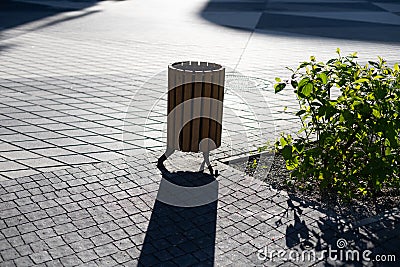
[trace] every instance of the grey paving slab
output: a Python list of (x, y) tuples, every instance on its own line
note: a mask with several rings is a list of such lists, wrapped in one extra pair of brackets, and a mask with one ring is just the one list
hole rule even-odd
[[(170, 172), (162, 174), (144, 154), (128, 162), (120, 160), (74, 168), (0, 182), (0, 189), (7, 193), (2, 194), (1, 217), (0, 224), (2, 239), (0, 248), (3, 264), (17, 265), (44, 263), (48, 265), (73, 266), (84, 263), (95, 264), (131, 264), (135, 265), (176, 264), (224, 265), (232, 263), (260, 266), (284, 266), (287, 262), (270, 251), (283, 251), (294, 254), (313, 249), (317, 255), (329, 247), (335, 248), (338, 238), (344, 238), (352, 249), (371, 250), (373, 254), (398, 255), (399, 213), (396, 209), (359, 222), (351, 222), (341, 219), (341, 215), (327, 211), (320, 207), (308, 208), (310, 204), (294, 199), (284, 192), (271, 190), (265, 183), (250, 178), (220, 163), (215, 164), (221, 173), (216, 179), (218, 194), (217, 199), (210, 199), (207, 204), (185, 207), (181, 196), (175, 195), (166, 202), (162, 192), (166, 180), (175, 183), (183, 196), (188, 188), (199, 188), (215, 180), (211, 176), (193, 171), (200, 165), (200, 159), (189, 155), (178, 155), (168, 161), (167, 166)], [(16, 197), (17, 193), (28, 192), (37, 187), (40, 181), (53, 181), (39, 191), (21, 198)], [(316, 260), (302, 261), (293, 258), (291, 264), (306, 266), (316, 264)], [(141, 175), (140, 166), (145, 166), (150, 175)], [(381, 232), (375, 227), (379, 223), (385, 225)], [(323, 258), (325, 264), (329, 263), (329, 258)]]

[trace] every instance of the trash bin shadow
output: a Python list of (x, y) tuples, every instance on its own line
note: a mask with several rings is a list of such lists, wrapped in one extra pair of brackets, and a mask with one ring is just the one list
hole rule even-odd
[(215, 245), (218, 189), (218, 183), (214, 177), (206, 173), (194, 172), (176, 172), (162, 171), (163, 176), (154, 206), (138, 262), (138, 266), (174, 265), (185, 266), (200, 264), (202, 266), (214, 266)]

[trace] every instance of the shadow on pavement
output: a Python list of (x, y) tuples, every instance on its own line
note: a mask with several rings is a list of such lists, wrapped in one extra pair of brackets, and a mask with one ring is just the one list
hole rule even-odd
[[(171, 173), (167, 171), (163, 171), (163, 177), (164, 181), (161, 182), (157, 198), (155, 202), (142, 249), (139, 260), (139, 266), (168, 266), (172, 265), (185, 266), (199, 265), (204, 266), (214, 266), (217, 209), (217, 199), (212, 196), (209, 202), (198, 206), (189, 206), (185, 194), (189, 192), (194, 199), (196, 194), (188, 189), (198, 188), (201, 190), (204, 186), (211, 185), (215, 189), (218, 197), (218, 184), (213, 176), (204, 173), (192, 172), (177, 172)], [(176, 185), (181, 189), (171, 189), (171, 187), (165, 186), (166, 182)], [(167, 193), (177, 198), (165, 197)], [(178, 206), (178, 201), (182, 202), (183, 206)], [(166, 201), (176, 202), (173, 206), (170, 202)]]
[(238, 1), (228, 1), (210, 0), (201, 12), (200, 16), (209, 21), (223, 26), (261, 33), (272, 34), (284, 33), (343, 39), (384, 42), (400, 42), (400, 3), (394, 0), (362, 1), (287, 1), (278, 0), (274, 1), (263, 0), (249, 1), (244, 0)]
[[(65, 12), (71, 11), (82, 10), (91, 6), (95, 5), (99, 2), (95, 0), (69, 0), (63, 1), (41, 0), (30, 0), (26, 1), (22, 0), (0, 0), (0, 31), (2, 31), (23, 25)], [(61, 22), (70, 20), (93, 14), (99, 11), (87, 11), (85, 13), (63, 19), (50, 22), (32, 30), (40, 29), (45, 27), (54, 25)]]
[[(314, 203), (303, 201), (291, 195), (287, 201), (288, 207), (286, 214), (291, 213), (294, 215), (294, 222), (287, 226), (286, 231), (286, 246), (291, 250), (295, 250), (301, 253), (305, 251), (311, 252), (315, 252), (316, 260), (308, 261), (312, 263), (319, 262), (321, 266), (337, 266), (338, 262), (342, 266), (399, 266), (400, 260), (400, 215), (393, 216), (389, 213), (384, 213), (357, 221), (351, 221), (346, 214), (338, 214), (332, 211), (323, 209)], [(320, 217), (316, 224), (309, 225), (303, 218), (307, 218), (307, 215), (302, 217), (303, 210), (310, 208), (315, 209), (326, 216)], [(377, 254), (382, 260), (382, 255), (386, 258), (387, 262), (381, 262), (375, 261)], [(304, 253), (306, 260), (311, 253)], [(296, 206), (293, 202), (302, 204)], [(374, 262), (368, 262), (369, 258)]]

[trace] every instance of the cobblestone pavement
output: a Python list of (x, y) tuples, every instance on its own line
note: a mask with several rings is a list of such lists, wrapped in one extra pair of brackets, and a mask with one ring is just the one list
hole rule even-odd
[[(258, 250), (290, 249), (302, 251), (311, 246), (319, 252), (330, 246), (335, 247), (338, 238), (346, 238), (349, 248), (370, 249), (376, 254), (399, 253), (399, 214), (397, 209), (357, 223), (281, 192), (275, 192), (262, 183), (251, 179), (220, 163), (230, 156), (249, 151), (283, 131), (295, 132), (298, 122), (291, 113), (298, 105), (289, 89), (285, 94), (275, 95), (269, 83), (277, 76), (286, 77), (289, 73), (284, 67), (294, 67), (312, 55), (323, 61), (332, 57), (337, 47), (341, 47), (343, 54), (358, 51), (361, 63), (382, 55), (391, 64), (399, 61), (399, 4), (392, 1), (342, 1), (324, 5), (331, 11), (325, 12), (309, 1), (267, 1), (254, 1), (246, 9), (241, 1), (227, 3), (201, 0), (191, 1), (73, 1), (5, 0), (0, 3), (0, 196), (0, 266), (58, 265), (71, 266), (87, 263), (94, 266), (131, 265), (139, 260), (146, 266), (163, 262), (171, 262), (180, 265), (202, 262), (206, 265), (214, 260), (219, 265), (312, 265), (312, 263), (258, 260)], [(171, 167), (188, 171), (162, 177), (152, 161), (163, 152), (165, 136), (165, 97), (163, 72), (168, 64), (176, 61), (197, 59), (226, 65), (234, 75), (229, 78), (224, 106), (224, 145), (212, 156), (222, 174), (218, 178), (218, 200), (201, 207), (181, 208), (169, 205), (156, 199), (162, 179), (211, 181), (212, 177), (189, 172), (188, 168), (198, 166), (198, 158), (177, 162), (181, 155), (175, 155)], [(309, 24), (294, 28), (271, 24), (271, 17), (290, 20), (307, 17)], [(371, 29), (381, 34), (353, 37), (347, 23), (355, 20), (363, 22), (357, 26), (359, 31)], [(320, 261), (317, 265), (342, 265), (340, 261)], [(362, 12), (353, 13), (355, 5), (362, 7)], [(319, 17), (322, 24), (320, 28), (313, 26)], [(243, 87), (261, 89), (245, 91)], [(236, 84), (235, 77), (245, 84)], [(391, 32), (385, 39), (385, 31)]]
[[(220, 63), (247, 75), (272, 81), (277, 76), (287, 76), (286, 66), (293, 67), (313, 54), (323, 61), (332, 57), (337, 47), (341, 47), (344, 54), (355, 51), (360, 53), (360, 60), (373, 59), (379, 54), (392, 63), (398, 60), (399, 42), (378, 42), (328, 38), (265, 30), (242, 31), (213, 24), (203, 18), (205, 1), (178, 1), (174, 4), (155, 1), (143, 3), (139, 1), (69, 2), (39, 1), (42, 5), (49, 2), (49, 12), (40, 13), (44, 6), (35, 6), (35, 1), (23, 2), (8, 1), (11, 7), (6, 5), (1, 17), (6, 18), (0, 38), (0, 91), (2, 99), (0, 106), (0, 179), (4, 180), (89, 163), (100, 162), (138, 153), (146, 139), (146, 148), (165, 145), (154, 138), (135, 133), (126, 142), (122, 139), (124, 120), (132, 98), (145, 82), (158, 73), (165, 70), (169, 63), (181, 60), (196, 59)], [(288, 113), (296, 109), (297, 104), (289, 89), (285, 95), (275, 95), (270, 87), (263, 90), (265, 109), (276, 128), (269, 132), (294, 131), (297, 125), (297, 119)], [(133, 102), (137, 109), (131, 115), (140, 121), (147, 117), (152, 107)], [(24, 12), (28, 7), (36, 17), (20, 21), (16, 18), (24, 18)], [(160, 116), (154, 121), (152, 134), (162, 134), (160, 129), (155, 127), (164, 117)], [(160, 94), (147, 93), (147, 97), (154, 97), (153, 105)], [(284, 106), (288, 107), (287, 112), (282, 111)]]
[[(182, 195), (191, 187), (201, 191), (201, 185), (209, 184), (214, 180), (212, 176), (195, 172), (191, 169), (200, 163), (186, 155), (184, 160), (178, 156), (166, 166), (173, 171), (163, 178), (152, 162), (140, 154), (129, 166), (122, 160), (84, 166), (18, 178), (0, 183), (1, 197), (0, 253), (2, 266), (111, 266), (117, 265), (130, 266), (191, 266), (196, 265), (209, 266), (214, 263), (218, 266), (234, 265), (241, 266), (298, 266), (337, 264), (333, 261), (320, 260), (305, 262), (286, 262), (271, 253), (273, 261), (265, 258), (272, 250), (301, 251), (314, 248), (318, 257), (328, 248), (337, 249), (337, 239), (344, 238), (348, 249), (371, 250), (374, 256), (378, 254), (399, 256), (400, 212), (396, 210), (378, 217), (351, 223), (344, 218), (314, 205), (292, 197), (284, 192), (274, 191), (266, 185), (222, 164), (217, 165), (221, 175), (217, 179), (216, 187), (218, 198), (198, 207), (182, 207), (169, 205), (160, 198), (162, 187), (159, 181), (166, 179), (182, 186)], [(367, 267), (373, 263), (364, 262)], [(179, 195), (174, 195), (178, 201)]]

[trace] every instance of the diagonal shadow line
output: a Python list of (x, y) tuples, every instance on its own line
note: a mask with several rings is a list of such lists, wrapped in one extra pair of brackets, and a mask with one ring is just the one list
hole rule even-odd
[(56, 19), (58, 20), (51, 21), (39, 26), (32, 29), (33, 30), (39, 30), (48, 27), (56, 25), (60, 23), (66, 22), (72, 20), (88, 16), (100, 12), (99, 10), (91, 10), (93, 11), (88, 11), (82, 14), (77, 15), (64, 18)]
[[(248, 2), (244, 0), (240, 1), (225, 1), (211, 0), (205, 6), (199, 15), (204, 19), (219, 25), (239, 30), (271, 35), (291, 34), (322, 37), (341, 39), (395, 43), (400, 42), (400, 14), (395, 12), (390, 12), (368, 1), (357, 3), (350, 2), (332, 3), (325, 3), (321, 1), (313, 3), (306, 1), (285, 2), (264, 0)], [(358, 18), (349, 16), (348, 11), (352, 14), (359, 14)], [(386, 0), (385, 4), (389, 3), (396, 4), (396, 1)], [(376, 17), (372, 16), (376, 13)], [(332, 14), (337, 14), (332, 17)]]

